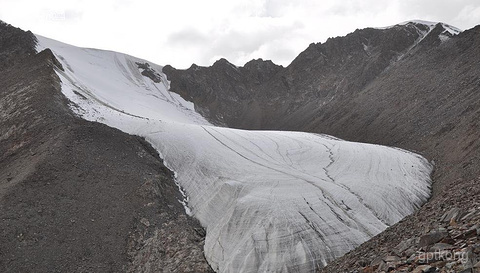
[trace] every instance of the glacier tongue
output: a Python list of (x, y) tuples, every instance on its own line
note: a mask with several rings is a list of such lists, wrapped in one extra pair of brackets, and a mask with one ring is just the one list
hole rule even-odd
[(163, 78), (157, 83), (143, 76), (136, 63), (146, 61), (115, 52), (78, 48), (38, 36), (40, 49), (48, 47), (55, 53), (65, 69), (58, 72), (62, 82), (62, 91), (72, 102), (72, 110), (86, 119), (101, 122), (129, 133), (143, 136), (158, 150), (168, 167), (177, 173), (176, 179), (188, 196), (188, 205), (191, 212), (206, 228), (205, 255), (214, 269), (219, 272), (313, 272), (333, 259), (342, 255), (412, 212), (427, 200), (430, 194), (430, 164), (420, 156), (403, 150), (375, 145), (349, 142), (322, 135), (297, 132), (265, 131), (247, 131), (212, 126), (193, 110), (193, 105), (168, 90), (168, 83), (159, 66), (149, 63)]

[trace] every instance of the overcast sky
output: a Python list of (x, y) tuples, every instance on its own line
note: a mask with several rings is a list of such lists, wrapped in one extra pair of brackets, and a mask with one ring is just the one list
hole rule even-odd
[(413, 19), (444, 22), (462, 29), (469, 29), (480, 23), (480, 0), (474, 0), (213, 0), (172, 0), (166, 1), (142, 0), (75, 0), (71, 1), (59, 0), (0, 0), (0, 19), (15, 26), (35, 33), (78, 46), (114, 50), (140, 57), (161, 65), (170, 64), (178, 68), (187, 68), (193, 63), (200, 65), (210, 65), (216, 60), (222, 57), (237, 65), (242, 65), (254, 58), (272, 59), (277, 64), (287, 65), (312, 42), (324, 42), (328, 37), (343, 36), (358, 28), (387, 26)]

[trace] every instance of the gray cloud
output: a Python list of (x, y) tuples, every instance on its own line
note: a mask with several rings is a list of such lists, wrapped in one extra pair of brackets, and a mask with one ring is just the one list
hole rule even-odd
[[(215, 33), (211, 34), (215, 38), (209, 49), (205, 53), (210, 56), (208, 61), (213, 62), (212, 57), (217, 56), (224, 57), (236, 63), (241, 65), (253, 58), (260, 57), (267, 59), (273, 59), (278, 62), (281, 58), (282, 62), (288, 58), (292, 58), (295, 53), (287, 43), (282, 43), (283, 40), (287, 40), (293, 36), (293, 32), (304, 27), (299, 22), (288, 25), (278, 26), (272, 25), (249, 31), (244, 31), (236, 29), (221, 34)], [(269, 52), (268, 56), (255, 56), (256, 53), (265, 53), (265, 51)], [(289, 55), (286, 59), (285, 55)], [(275, 52), (279, 54), (274, 54)]]
[(196, 46), (203, 46), (207, 44), (211, 40), (208, 35), (204, 34), (198, 30), (191, 27), (189, 27), (170, 34), (167, 39), (167, 44), (175, 46), (189, 47)]
[(375, 14), (380, 12), (386, 8), (392, 2), (390, 1), (366, 0), (345, 0), (340, 2), (340, 1), (336, 2), (326, 13), (331, 13), (336, 16), (349, 16), (361, 14)]

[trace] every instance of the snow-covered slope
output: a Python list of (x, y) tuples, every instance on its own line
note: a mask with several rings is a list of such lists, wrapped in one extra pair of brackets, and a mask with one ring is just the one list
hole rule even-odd
[[(38, 36), (39, 49), (50, 48), (63, 65), (65, 71), (58, 71), (62, 84), (62, 91), (72, 102), (72, 109), (85, 119), (99, 121), (129, 133), (143, 136), (158, 150), (168, 167), (175, 171), (177, 182), (188, 197), (182, 201), (206, 229), (205, 254), (212, 267), (219, 272), (313, 272), (331, 260), (347, 252), (412, 212), (426, 200), (430, 193), (430, 165), (423, 157), (399, 149), (344, 141), (328, 136), (297, 132), (263, 131), (246, 131), (212, 126), (193, 110), (193, 105), (168, 90), (168, 83), (159, 66), (141, 59), (114, 52), (79, 48)], [(143, 70), (137, 63), (147, 63), (157, 82), (141, 74)]]

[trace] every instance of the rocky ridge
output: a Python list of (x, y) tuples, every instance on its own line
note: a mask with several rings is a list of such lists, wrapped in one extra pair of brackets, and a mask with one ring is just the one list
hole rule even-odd
[[(322, 105), (328, 104), (332, 105), (341, 100), (347, 98), (352, 93), (356, 93), (373, 80), (393, 63), (413, 50), (432, 31), (431, 27), (416, 22), (384, 29), (369, 28), (356, 31), (344, 37), (329, 38), (325, 43), (313, 43), (304, 51), (286, 68), (274, 65), (271, 61), (256, 60), (248, 63), (243, 67), (237, 67), (222, 58), (211, 67), (199, 67), (195, 65), (186, 70), (177, 70), (167, 65), (163, 70), (171, 82), (171, 89), (195, 103), (197, 109), (213, 122), (225, 124), (230, 127), (252, 129), (293, 129), (302, 130), (306, 123), (317, 115)], [(252, 62), (262, 65), (262, 69), (252, 73)], [(259, 71), (264, 75), (258, 77)], [(445, 29), (440, 24), (438, 28)]]
[[(249, 120), (256, 119), (256, 115), (260, 111), (261, 105), (255, 99), (256, 89), (264, 83), (267, 82), (283, 68), (270, 61), (265, 61), (261, 59), (253, 60), (249, 62), (243, 67), (237, 67), (229, 62), (225, 59), (220, 59), (210, 67), (202, 67), (193, 65), (185, 71), (177, 70), (168, 65), (163, 68), (163, 72), (168, 75), (171, 85), (171, 89), (186, 99), (195, 103), (195, 110), (200, 113), (212, 123), (214, 124), (231, 126), (232, 120)], [(217, 92), (224, 89), (227, 92)]]

